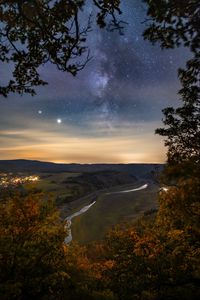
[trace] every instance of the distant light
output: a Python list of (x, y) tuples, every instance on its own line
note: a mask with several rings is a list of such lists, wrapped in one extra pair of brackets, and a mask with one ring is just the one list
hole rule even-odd
[(60, 124), (62, 123), (62, 121), (59, 117), (59, 119), (57, 119), (57, 123)]
[(39, 176), (30, 176), (26, 179), (29, 181), (38, 181), (39, 180)]
[(163, 187), (159, 190), (166, 192), (170, 189), (166, 187)]
[(38, 114), (42, 114), (42, 110), (38, 110)]

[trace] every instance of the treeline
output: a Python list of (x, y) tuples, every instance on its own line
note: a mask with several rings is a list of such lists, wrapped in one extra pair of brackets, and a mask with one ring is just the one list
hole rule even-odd
[(159, 209), (156, 215), (143, 217), (133, 226), (119, 227), (109, 233), (104, 241), (83, 247), (76, 244), (66, 245), (63, 242), (67, 234), (65, 223), (61, 220), (52, 200), (39, 193), (12, 193), (0, 204), (1, 256), (0, 264), (1, 268), (0, 278), (1, 282), (1, 299), (121, 299), (198, 299), (200, 295), (200, 206), (199, 198), (200, 192), (199, 179), (195, 176), (180, 180), (166, 191), (161, 191), (158, 199), (159, 203)]

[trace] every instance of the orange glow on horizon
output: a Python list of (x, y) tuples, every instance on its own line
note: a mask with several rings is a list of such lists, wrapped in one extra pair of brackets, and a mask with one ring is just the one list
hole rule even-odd
[(99, 123), (92, 122), (89, 131), (79, 131), (76, 126), (72, 126), (68, 124), (62, 124), (62, 128), (57, 128), (53, 131), (51, 123), (47, 122), (28, 123), (27, 119), (28, 128), (18, 129), (10, 129), (0, 130), (0, 159), (29, 159), (34, 160), (49, 161), (57, 163), (147, 163), (162, 163), (166, 161), (164, 144), (161, 138), (153, 133), (158, 124), (153, 122), (145, 123), (118, 123), (113, 128), (101, 127)]

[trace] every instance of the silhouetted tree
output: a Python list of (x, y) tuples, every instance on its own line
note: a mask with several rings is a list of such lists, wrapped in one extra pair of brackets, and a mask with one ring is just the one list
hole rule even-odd
[(186, 70), (180, 68), (178, 72), (182, 87), (179, 92), (183, 105), (177, 109), (170, 107), (163, 110), (165, 116), (164, 121), (165, 128), (156, 129), (156, 133), (166, 137), (165, 144), (168, 148), (168, 163), (174, 164), (191, 161), (194, 167), (199, 165), (200, 151), (200, 4), (198, 0), (181, 1), (179, 0), (164, 0), (160, 1), (156, 0), (145, 0), (148, 6), (148, 11), (147, 28), (144, 32), (144, 37), (154, 43), (159, 42), (162, 48), (173, 48), (181, 46), (189, 47), (193, 57), (186, 63)]
[(148, 22), (147, 28), (144, 32), (144, 37), (150, 40), (154, 43), (156, 42), (160, 42), (162, 48), (172, 48), (177, 47), (182, 45), (190, 48), (191, 51), (198, 54), (199, 50), (200, 42), (200, 30), (199, 26), (200, 18), (200, 5), (198, 0), (144, 0), (145, 3), (147, 3), (147, 15), (149, 18), (145, 21)]
[[(28, 93), (35, 94), (34, 87), (40, 85), (44, 85), (48, 83), (41, 79), (38, 68), (48, 62), (53, 63), (59, 70), (70, 72), (73, 76), (84, 67), (90, 58), (89, 51), (86, 42), (88, 32), (92, 29), (91, 16), (88, 16), (85, 7), (85, 0), (70, 0), (66, 1), (62, 0), (55, 1), (51, 0), (33, 0), (29, 1), (25, 0), (14, 0), (8, 1), (0, 0), (0, 61), (3, 63), (9, 63), (14, 67), (13, 76), (6, 86), (0, 86), (0, 95), (7, 96), (9, 92)], [(117, 19), (116, 15), (121, 14), (121, 10), (119, 9), (120, 1), (116, 0), (109, 1), (105, 0), (92, 0), (90, 4), (95, 8), (97, 25), (103, 29), (107, 24), (109, 30), (119, 29), (120, 33), (123, 27), (123, 22)], [(86, 19), (88, 19), (85, 25), (79, 19)], [(81, 57), (81, 61), (77, 60)]]

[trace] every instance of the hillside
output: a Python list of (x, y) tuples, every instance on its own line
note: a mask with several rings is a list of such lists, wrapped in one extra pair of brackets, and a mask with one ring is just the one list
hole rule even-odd
[(63, 164), (59, 163), (45, 162), (33, 160), (21, 160), (0, 160), (0, 172), (15, 172), (38, 173), (36, 172), (45, 173), (49, 173), (70, 172), (74, 172), (85, 173), (107, 171), (114, 171), (125, 172), (133, 175), (140, 176), (147, 176), (154, 171), (161, 171), (165, 164)]

